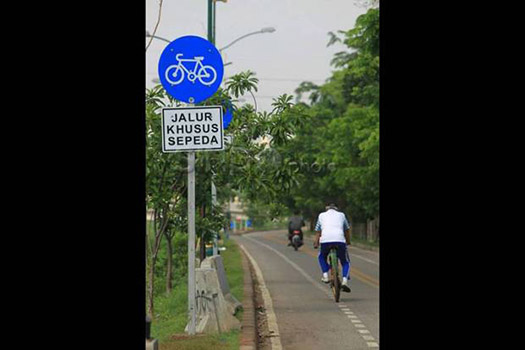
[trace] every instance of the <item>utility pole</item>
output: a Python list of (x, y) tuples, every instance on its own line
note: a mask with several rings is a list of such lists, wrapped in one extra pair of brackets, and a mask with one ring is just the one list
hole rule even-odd
[[(215, 28), (216, 6), (216, 0), (208, 0), (208, 40), (215, 46)], [(213, 215), (214, 196), (215, 192), (215, 187), (213, 181), (213, 173), (211, 179), (211, 193), (212, 199), (211, 203), (210, 214)], [(214, 233), (213, 244), (213, 255), (217, 255), (217, 241), (215, 237), (216, 233)], [(203, 258), (205, 258), (206, 254), (204, 238), (203, 234), (201, 241), (204, 250), (204, 254)]]
[(213, 44), (215, 44), (214, 32), (215, 26), (215, 16), (216, 2), (213, 0), (208, 0), (208, 41), (209, 41)]
[(216, 4), (216, 0), (214, 0), (213, 3), (213, 15), (212, 32), (212, 42), (215, 46), (216, 40)]
[[(214, 41), (215, 33), (215, 10), (216, 0), (208, 0), (208, 11), (207, 15), (208, 21), (207, 19), (208, 25), (208, 33), (207, 37), (208, 41), (215, 45), (215, 39)], [(201, 262), (206, 258), (206, 245), (205, 236), (204, 232), (201, 232), (200, 237), (199, 258)], [(206, 199), (201, 207), (201, 216), (203, 219), (206, 215)], [(211, 185), (213, 188), (213, 178), (211, 181)], [(209, 213), (212, 213), (211, 209)]]
[[(208, 41), (215, 45), (215, 10), (216, 0), (208, 0)], [(195, 182), (195, 174), (194, 170), (195, 164), (195, 153), (191, 151), (188, 155), (188, 167), (193, 166), (193, 171), (191, 177), (188, 178), (189, 186), (188, 190), (193, 192), (193, 198), (194, 200)], [(192, 317), (190, 325), (190, 334), (195, 334), (195, 326), (196, 322), (195, 317), (195, 311), (191, 309), (195, 309), (195, 299), (190, 302), (190, 309), (192, 311)], [(201, 261), (205, 258), (206, 252), (204, 237), (204, 232), (201, 235), (200, 259)], [(195, 241), (189, 243), (192, 248), (193, 246), (193, 251), (189, 251), (190, 259), (193, 263), (193, 270), (192, 270), (190, 265), (190, 270), (194, 272), (195, 257)], [(193, 230), (196, 230), (194, 225), (195, 221), (194, 215), (195, 211), (195, 202), (192, 203), (188, 202), (188, 209), (193, 214), (193, 218), (189, 218), (192, 222), (193, 226)], [(195, 296), (195, 277), (192, 275), (191, 287), (189, 287), (192, 293), (188, 294)], [(193, 239), (195, 239), (195, 232), (193, 232)], [(203, 218), (205, 214), (203, 210)], [(206, 204), (204, 202), (204, 209)]]

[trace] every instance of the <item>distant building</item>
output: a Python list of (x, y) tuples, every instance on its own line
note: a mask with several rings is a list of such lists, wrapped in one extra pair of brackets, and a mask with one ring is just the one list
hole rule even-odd
[(230, 201), (225, 209), (226, 213), (230, 212), (230, 229), (235, 232), (248, 230), (251, 225), (251, 221), (248, 216), (244, 213), (243, 204), (237, 196), (231, 201)]

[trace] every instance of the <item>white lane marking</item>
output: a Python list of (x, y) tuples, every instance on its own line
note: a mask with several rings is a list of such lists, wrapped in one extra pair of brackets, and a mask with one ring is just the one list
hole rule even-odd
[[(258, 241), (250, 237), (244, 237), (244, 238), (253, 242), (254, 243), (264, 246), (278, 255), (291, 265), (293, 267), (309, 281), (315, 286), (327, 294), (329, 298), (332, 298), (332, 294), (324, 288), (314, 279), (309, 275), (301, 268), (287, 257), (272, 247), (264, 243)], [(365, 324), (362, 324), (360, 320), (351, 319), (352, 324), (357, 328), (365, 328)], [(271, 340), (272, 340), (276, 337), (272, 337)], [(244, 252), (247, 250), (243, 248)], [(276, 348), (271, 350), (277, 350)], [(240, 244), (241, 248), (243, 246)], [(372, 345), (368, 345), (369, 347)], [(262, 272), (261, 277), (262, 279)], [(279, 344), (280, 346), (280, 341)]]
[[(377, 266), (379, 266), (379, 263), (375, 261), (369, 259), (360, 255), (354, 253), (350, 253), (350, 249), (355, 250), (359, 250), (364, 251), (361, 249), (356, 247), (352, 247), (347, 250), (349, 250), (350, 258), (354, 257), (354, 256), (362, 260)], [(311, 242), (313, 243), (313, 239)]]
[(352, 319), (356, 319), (358, 317), (354, 315), (347, 315), (348, 318)]
[(370, 334), (370, 331), (365, 329), (359, 329), (358, 332), (362, 334)]
[(244, 247), (243, 245), (239, 243), (240, 248), (242, 249), (250, 261), (253, 267), (260, 286), (261, 292), (266, 310), (268, 330), (274, 336), (270, 337), (272, 350), (282, 350), (282, 346), (280, 340), (280, 336), (279, 330), (276, 319), (275, 313), (274, 313), (272, 300), (268, 289), (265, 284), (262, 273), (257, 263)]
[(332, 296), (331, 292), (326, 290), (323, 286), (321, 286), (319, 282), (314, 279), (309, 275), (301, 268), (287, 257), (272, 247), (264, 243), (258, 241), (250, 237), (243, 237), (246, 239), (250, 241), (259, 245), (261, 245), (269, 249), (281, 257), (293, 267), (309, 281), (316, 287), (331, 297), (333, 297)]
[(362, 336), (364, 340), (372, 341), (375, 340), (373, 336), (365, 335)]
[(379, 347), (379, 344), (376, 342), (367, 342), (368, 347)]

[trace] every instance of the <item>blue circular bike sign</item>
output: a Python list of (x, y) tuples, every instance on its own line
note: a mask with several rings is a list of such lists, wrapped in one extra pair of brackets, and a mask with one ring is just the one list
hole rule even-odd
[(167, 93), (177, 100), (194, 104), (205, 100), (213, 95), (219, 87), (222, 81), (224, 71), (222, 58), (220, 53), (212, 43), (203, 38), (195, 36), (185, 36), (175, 40), (168, 44), (162, 53), (159, 61), (158, 70), (160, 80)]

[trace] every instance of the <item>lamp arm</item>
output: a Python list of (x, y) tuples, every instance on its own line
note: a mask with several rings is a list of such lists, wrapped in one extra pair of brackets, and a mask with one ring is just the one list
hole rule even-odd
[(221, 51), (231, 46), (235, 43), (244, 38), (248, 36), (260, 33), (262, 33), (264, 32), (260, 30), (258, 31), (246, 34), (238, 38), (226, 46), (218, 50)]

